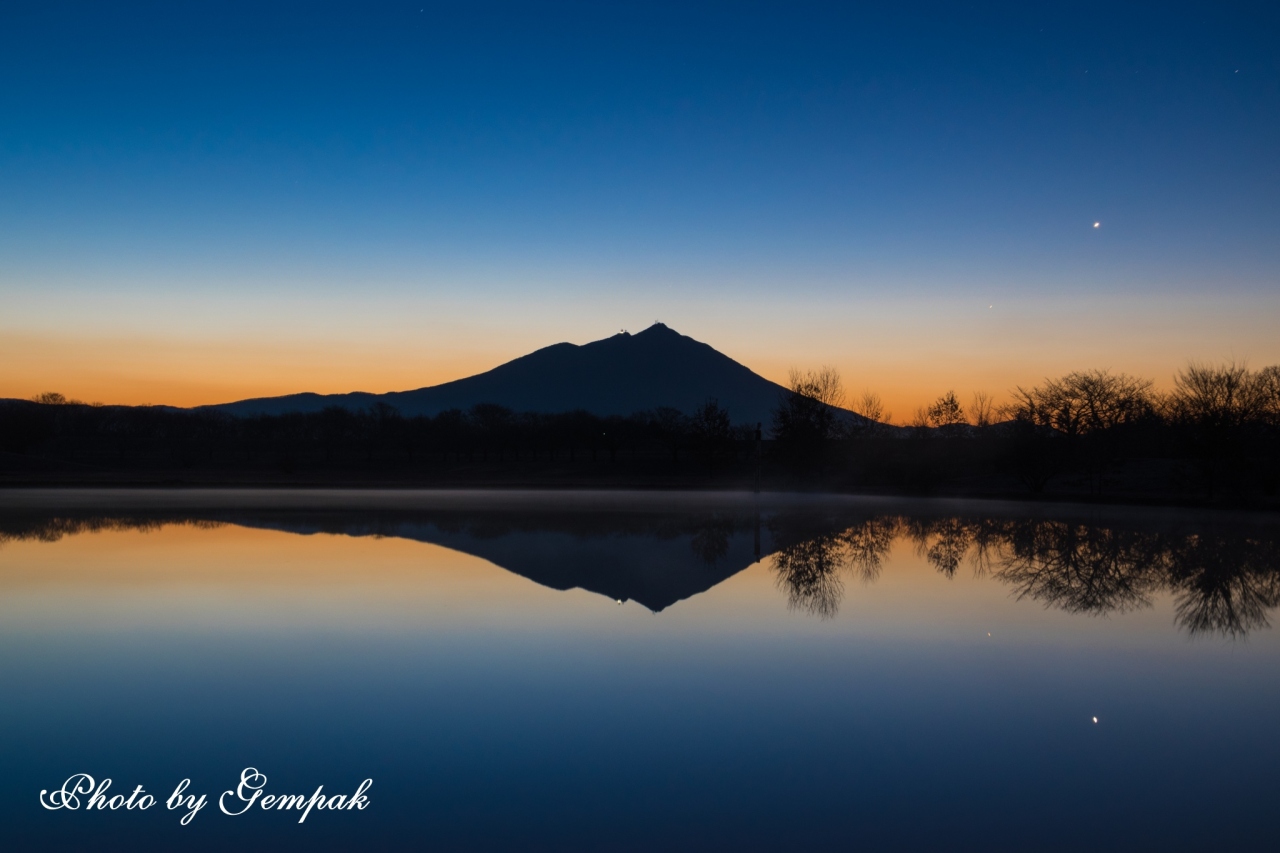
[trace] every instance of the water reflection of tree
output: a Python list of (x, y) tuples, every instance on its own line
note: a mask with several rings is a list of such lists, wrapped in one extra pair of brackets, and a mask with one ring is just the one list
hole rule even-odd
[(872, 581), (879, 576), (900, 524), (895, 517), (874, 517), (832, 532), (816, 533), (809, 531), (800, 532), (783, 523), (774, 523), (774, 533), (783, 543), (772, 557), (779, 584), (788, 594), (788, 607), (806, 611), (825, 619), (833, 617), (838, 611), (844, 590), (843, 572), (847, 570), (866, 581)]
[(867, 583), (879, 577), (900, 525), (900, 520), (893, 517), (876, 517), (850, 527), (841, 535), (847, 552), (848, 564), (858, 576)]
[(1000, 565), (994, 576), (1014, 587), (1019, 598), (1029, 597), (1070, 612), (1100, 614), (1112, 612), (1125, 612), (1150, 605), (1150, 594), (1162, 585), (1164, 542), (1157, 534), (1118, 530), (1091, 524), (1040, 520), (1010, 522), (1004, 532)]
[(1261, 534), (1160, 531), (1082, 521), (948, 517), (880, 517), (847, 524), (776, 525), (774, 532), (780, 546), (773, 558), (779, 584), (788, 594), (790, 606), (829, 619), (837, 613), (844, 593), (843, 573), (850, 572), (868, 581), (878, 578), (894, 540), (901, 536), (912, 542), (918, 554), (941, 573), (951, 578), (967, 563), (977, 575), (989, 574), (1012, 587), (1018, 598), (1028, 598), (1073, 613), (1103, 614), (1122, 613), (1150, 606), (1156, 593), (1173, 593), (1176, 623), (1193, 635), (1212, 633), (1238, 638), (1268, 625), (1268, 612), (1280, 605), (1280, 538), (1270, 529)]
[(711, 523), (699, 528), (692, 538), (691, 547), (695, 554), (708, 565), (714, 565), (729, 554), (730, 540), (735, 528), (731, 522), (721, 523)]
[(36, 541), (52, 543), (69, 536), (110, 531), (154, 532), (170, 525), (179, 525), (202, 529), (212, 529), (223, 526), (223, 522), (210, 519), (117, 518), (96, 516), (74, 517), (53, 516), (32, 518), (0, 519), (0, 546), (9, 541)]
[(837, 613), (843, 592), (843, 583), (839, 573), (846, 563), (845, 546), (839, 534), (830, 534), (809, 539), (780, 549), (774, 556), (774, 565), (779, 577), (779, 582), (788, 593), (790, 607), (805, 610), (822, 618), (831, 618)]
[(1280, 548), (1274, 540), (1209, 533), (1184, 537), (1168, 550), (1168, 582), (1174, 592), (1176, 619), (1191, 635), (1217, 633), (1241, 639), (1252, 630), (1269, 627), (1267, 612), (1280, 604)]
[(913, 518), (902, 523), (901, 530), (914, 544), (918, 555), (947, 577), (954, 577), (962, 564), (968, 562), (978, 576), (989, 573), (999, 558), (1002, 528), (1000, 522), (986, 518), (943, 517), (939, 518)]
[(916, 544), (917, 552), (942, 573), (948, 577), (954, 577), (973, 541), (972, 533), (968, 525), (959, 518), (946, 518), (927, 522), (912, 523), (908, 528)]

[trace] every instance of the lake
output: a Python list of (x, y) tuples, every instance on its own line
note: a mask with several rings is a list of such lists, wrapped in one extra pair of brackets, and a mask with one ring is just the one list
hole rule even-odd
[[(989, 502), (699, 493), (12, 490), (0, 492), (0, 838), (3, 850), (801, 850), (1262, 850), (1280, 847), (1274, 813), (1280, 768), (1280, 642), (1272, 625), (1280, 599), (1280, 521), (1276, 515)], [(235, 790), (246, 767), (262, 773), (261, 795), (352, 795), (367, 778), (367, 809), (263, 810), (224, 815), (217, 799), (239, 809)], [(40, 802), (78, 773), (113, 781), (104, 798), (142, 788), (158, 802), (148, 809), (45, 808)], [(183, 779), (208, 801), (187, 823), (164, 803)]]

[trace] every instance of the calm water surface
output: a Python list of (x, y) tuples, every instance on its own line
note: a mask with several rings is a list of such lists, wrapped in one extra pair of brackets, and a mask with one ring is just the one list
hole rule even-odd
[[(819, 849), (1024, 850), (1279, 850), (1280, 644), (1271, 626), (1280, 597), (1280, 519), (1264, 516), (950, 502), (689, 494), (8, 491), (0, 501), (0, 849), (773, 850)], [(79, 771), (166, 798), (183, 777), (211, 801), (186, 827), (162, 804), (144, 812), (46, 811), (37, 797)], [(229, 818), (214, 802), (251, 765), (267, 775), (266, 794), (348, 793), (371, 777), (366, 811), (252, 812)]]

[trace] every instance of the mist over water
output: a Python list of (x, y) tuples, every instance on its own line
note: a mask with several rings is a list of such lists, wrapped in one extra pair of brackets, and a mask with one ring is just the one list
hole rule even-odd
[[(976, 502), (671, 493), (47, 491), (0, 497), (0, 763), (0, 836), (18, 849), (128, 849), (142, 843), (201, 849), (264, 845), (273, 849), (769, 849), (879, 847), (970, 849), (1266, 848), (1274, 838), (1267, 815), (1280, 751), (1275, 611), (1280, 602), (1280, 525), (1274, 516)], [(268, 775), (270, 791), (349, 793), (372, 777), (368, 810), (292, 816), (262, 811), (233, 818), (207, 807), (185, 828), (163, 807), (143, 813), (45, 811), (36, 795), (80, 771), (165, 798), (183, 777), (214, 799), (250, 765)]]

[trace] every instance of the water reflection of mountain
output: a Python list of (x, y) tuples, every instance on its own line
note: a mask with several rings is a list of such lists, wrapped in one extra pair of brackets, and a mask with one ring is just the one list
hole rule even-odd
[(350, 535), (392, 536), (434, 544), (481, 558), (542, 585), (559, 590), (579, 588), (620, 601), (635, 601), (656, 612), (707, 590), (759, 560), (763, 550), (755, 516), (721, 514), (664, 516), (527, 514), (485, 513), (435, 514), (425, 517), (240, 519), (236, 523), (300, 533), (329, 532)]
[(396, 537), (435, 544), (482, 558), (544, 586), (560, 590), (579, 588), (658, 611), (711, 588), (765, 557), (793, 608), (825, 618), (838, 613), (849, 577), (872, 581), (881, 575), (894, 542), (909, 541), (921, 557), (948, 578), (965, 569), (1008, 585), (1016, 596), (1069, 612), (1087, 614), (1120, 613), (1149, 606), (1158, 593), (1172, 594), (1177, 624), (1190, 633), (1242, 637), (1269, 624), (1269, 613), (1280, 604), (1280, 520), (1223, 516), (1087, 515), (952, 514), (933, 511), (879, 513), (860, 507), (808, 505), (796, 507), (706, 509), (665, 512), (550, 510), (241, 510), (212, 508), (198, 511), (96, 514), (87, 510), (52, 514), (0, 512), (0, 538), (47, 539), (105, 527), (150, 528), (168, 523), (225, 523), (291, 532)]
[(223, 523), (307, 535), (319, 533), (402, 538), (438, 545), (483, 559), (544, 586), (559, 590), (579, 588), (620, 601), (635, 601), (656, 613), (685, 598), (704, 592), (751, 565), (771, 550), (771, 531), (761, 527), (757, 513), (732, 512), (658, 513), (367, 512), (251, 511), (218, 510), (201, 512), (128, 514), (105, 517), (71, 512), (53, 518), (37, 516), (14, 517), (0, 514), (0, 538), (36, 538), (50, 540), (66, 535), (106, 528), (150, 529), (169, 523)]

